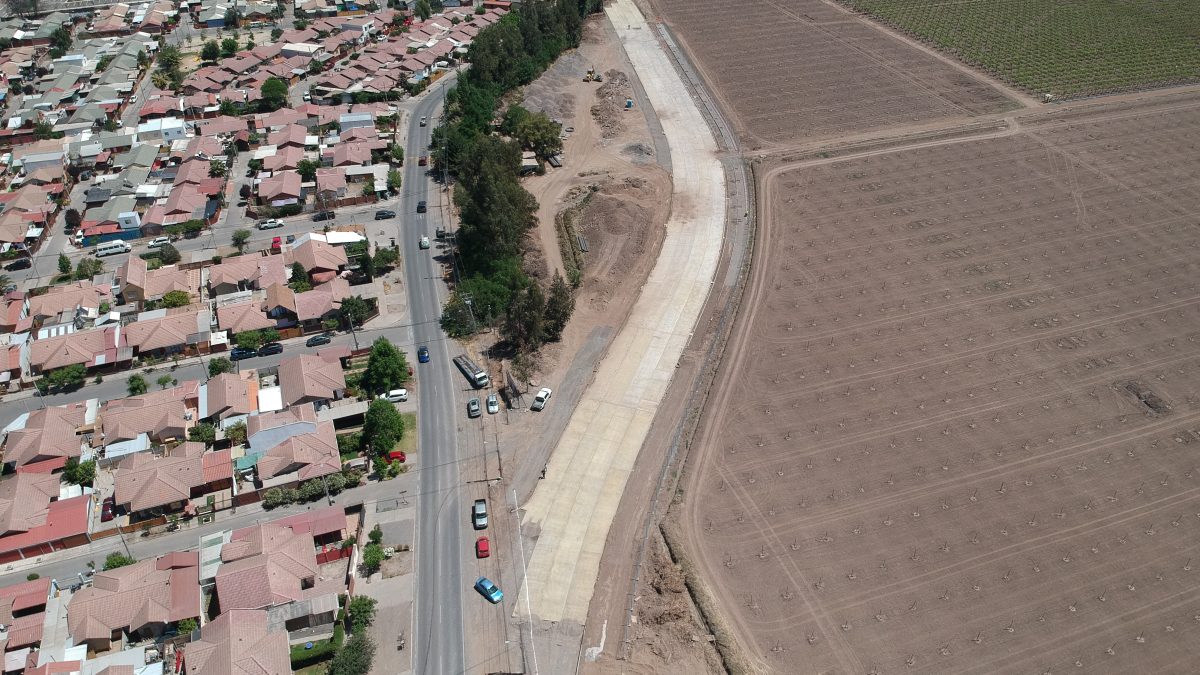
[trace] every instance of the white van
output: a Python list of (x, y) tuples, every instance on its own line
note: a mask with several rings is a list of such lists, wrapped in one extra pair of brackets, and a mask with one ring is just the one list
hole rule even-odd
[(95, 256), (100, 257), (117, 254), (126, 253), (131, 252), (131, 246), (126, 242), (122, 241), (106, 242), (96, 247)]

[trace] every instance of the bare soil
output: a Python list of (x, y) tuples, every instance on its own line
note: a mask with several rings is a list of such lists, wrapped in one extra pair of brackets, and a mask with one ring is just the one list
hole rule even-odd
[(1200, 316), (1197, 145), (1200, 141), (1200, 95), (1170, 95), (1025, 113), (1008, 132), (780, 165), (761, 174), (761, 215), (751, 284), (691, 458), (683, 514), (696, 563), (757, 669), (780, 673), (1190, 672), (1200, 657), (1200, 517), (1200, 384)]
[(687, 52), (738, 129), (747, 150), (835, 137), (842, 133), (998, 112), (1018, 107), (1017, 101), (992, 82), (910, 41), (902, 39), (841, 8), (818, 0), (755, 0), (733, 3), (716, 0), (650, 0)]

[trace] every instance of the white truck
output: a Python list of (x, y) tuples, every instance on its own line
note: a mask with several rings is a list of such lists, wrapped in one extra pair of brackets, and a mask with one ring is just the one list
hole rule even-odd
[(475, 389), (484, 388), (489, 386), (490, 380), (487, 372), (475, 364), (470, 358), (465, 355), (460, 355), (453, 358), (454, 362)]

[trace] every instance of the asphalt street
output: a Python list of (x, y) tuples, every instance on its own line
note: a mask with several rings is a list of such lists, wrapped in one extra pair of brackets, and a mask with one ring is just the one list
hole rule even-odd
[[(466, 672), (463, 600), (473, 580), (464, 575), (463, 562), (465, 548), (463, 532), (468, 516), (459, 469), (462, 451), (458, 443), (456, 415), (465, 414), (456, 403), (455, 391), (463, 387), (463, 379), (451, 364), (454, 343), (446, 338), (438, 322), (442, 306), (439, 266), (433, 258), (439, 247), (424, 251), (419, 249), (419, 237), (428, 235), (432, 242), (438, 225), (450, 228), (446, 195), (414, 158), (426, 153), (442, 98), (436, 87), (419, 100), (410, 115), (403, 189), (404, 198), (400, 239), (406, 266), (411, 321), (416, 342), (429, 346), (431, 361), (422, 365), (418, 423), (421, 447), (427, 450), (422, 461), (433, 461), (421, 474), (416, 545), (414, 631), (414, 672), (420, 675), (457, 675)], [(427, 213), (415, 213), (417, 201), (427, 201)], [(420, 126), (422, 116), (429, 120), (428, 126)]]

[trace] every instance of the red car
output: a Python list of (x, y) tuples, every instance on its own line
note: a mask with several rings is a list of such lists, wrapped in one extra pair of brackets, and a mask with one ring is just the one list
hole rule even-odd
[(490, 557), (490, 546), (488, 538), (485, 536), (481, 536), (476, 540), (475, 547), (476, 557), (480, 559)]
[(101, 522), (107, 522), (113, 520), (115, 508), (115, 497), (111, 496), (102, 501), (102, 505)]

